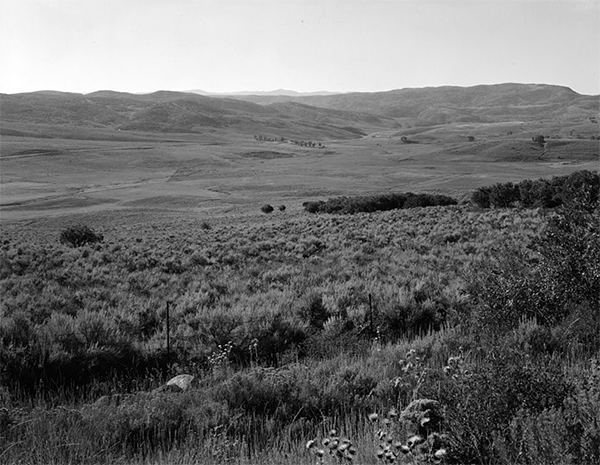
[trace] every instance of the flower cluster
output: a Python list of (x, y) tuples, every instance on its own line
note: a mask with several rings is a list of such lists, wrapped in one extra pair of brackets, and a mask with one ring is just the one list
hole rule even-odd
[(357, 450), (349, 439), (345, 438), (340, 438), (336, 430), (331, 430), (328, 437), (323, 438), (321, 442), (322, 448), (318, 446), (317, 439), (309, 440), (306, 444), (306, 448), (318, 458), (318, 464), (325, 464), (325, 458), (327, 455), (338, 462), (342, 462), (345, 461), (350, 462), (356, 457)]

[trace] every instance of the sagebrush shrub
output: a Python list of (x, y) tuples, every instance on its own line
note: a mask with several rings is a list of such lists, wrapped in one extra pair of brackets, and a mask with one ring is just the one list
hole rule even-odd
[(59, 239), (60, 243), (74, 247), (80, 247), (84, 245), (103, 241), (103, 235), (97, 233), (88, 226), (86, 225), (81, 224), (73, 226), (64, 229), (61, 233)]

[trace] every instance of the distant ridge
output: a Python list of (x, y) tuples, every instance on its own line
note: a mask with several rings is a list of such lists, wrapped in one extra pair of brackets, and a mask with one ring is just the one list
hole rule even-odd
[(345, 111), (357, 111), (395, 118), (415, 118), (423, 124), (443, 124), (453, 122), (498, 122), (519, 119), (559, 118), (575, 114), (585, 116), (597, 116), (600, 108), (600, 96), (581, 95), (567, 87), (554, 85), (505, 83), (506, 84), (482, 85), (467, 87), (450, 86), (400, 89), (381, 92), (358, 92), (320, 96), (238, 96), (239, 99), (262, 104), (272, 104), (277, 102), (292, 101), (314, 106)]
[(189, 93), (162, 90), (146, 94), (135, 94), (106, 90), (86, 94), (45, 91), (16, 94), (0, 94), (2, 109), (0, 116), (3, 134), (7, 135), (30, 130), (35, 125), (54, 125), (63, 128), (84, 127), (96, 130), (109, 130), (166, 133), (202, 133), (208, 131), (221, 130), (254, 135), (306, 139), (351, 139), (382, 128), (397, 128), (397, 123), (393, 119), (354, 111), (350, 112), (297, 104), (285, 104), (265, 105), (225, 96), (214, 97)]
[(210, 92), (198, 89), (186, 91), (189, 92), (207, 96), (250, 96), (254, 95), (261, 96), (290, 96), (294, 97), (313, 96), (321, 96), (342, 94), (342, 92), (319, 91), (311, 92), (299, 92), (292, 90), (279, 89), (270, 91), (247, 91), (225, 92)]
[(466, 87), (451, 86), (401, 89), (382, 92), (327, 93), (318, 95), (308, 95), (292, 91), (280, 90), (249, 95), (243, 92), (235, 95), (201, 95), (197, 93), (162, 90), (146, 94), (135, 94), (106, 90), (85, 94), (44, 91), (16, 94), (0, 94), (2, 101), (1, 123), (5, 129), (7, 123), (38, 124), (115, 129), (129, 131), (191, 133), (204, 131), (209, 127), (249, 134), (266, 134), (272, 137), (309, 138), (352, 138), (387, 128), (398, 128), (402, 125), (430, 126), (452, 123), (485, 123), (521, 121), (551, 120), (561, 123), (571, 120), (597, 120), (600, 112), (600, 96), (588, 96), (579, 94), (568, 87), (542, 84), (523, 84), (507, 83)]

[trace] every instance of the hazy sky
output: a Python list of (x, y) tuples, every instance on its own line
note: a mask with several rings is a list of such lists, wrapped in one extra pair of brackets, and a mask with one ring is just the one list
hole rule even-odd
[(600, 94), (600, 0), (225, 0), (0, 0), (0, 92), (9, 93), (47, 89), (80, 92), (108, 89), (131, 92), (201, 89), (214, 92), (285, 89), (301, 91), (377, 91), (408, 87), (451, 85), (465, 86), (506, 82), (564, 84), (583, 94)]

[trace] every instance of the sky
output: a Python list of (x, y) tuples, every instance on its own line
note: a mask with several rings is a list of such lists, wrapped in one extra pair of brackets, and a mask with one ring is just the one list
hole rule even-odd
[(86, 93), (106, 89), (128, 92), (201, 89), (212, 92), (257, 91), (284, 89), (299, 91), (372, 92), (403, 88), (450, 85), (465, 86), (509, 82), (565, 85), (582, 94), (600, 95), (600, 0), (0, 0), (0, 93), (52, 90)]

